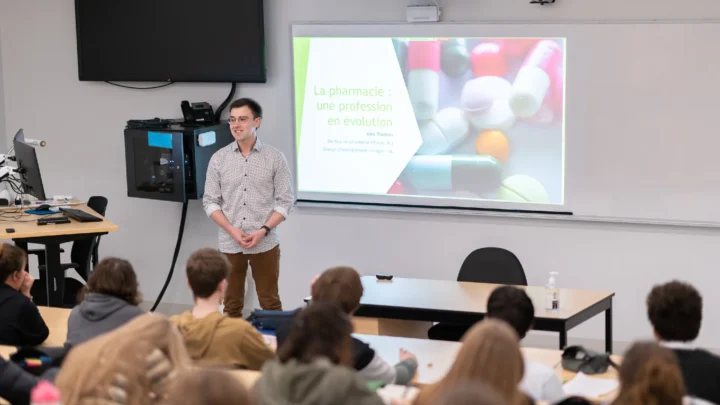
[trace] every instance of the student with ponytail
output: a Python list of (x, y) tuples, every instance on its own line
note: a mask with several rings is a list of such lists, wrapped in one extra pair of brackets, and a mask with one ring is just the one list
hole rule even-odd
[(16, 346), (34, 346), (39, 345), (45, 341), (49, 334), (49, 330), (37, 308), (33, 302), (30, 292), (34, 279), (25, 269), (27, 261), (27, 253), (16, 246), (0, 242), (0, 344)]

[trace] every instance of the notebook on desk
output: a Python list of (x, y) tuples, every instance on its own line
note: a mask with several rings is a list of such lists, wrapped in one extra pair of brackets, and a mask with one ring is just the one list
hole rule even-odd
[(71, 218), (79, 222), (100, 222), (104, 220), (102, 218), (81, 210), (77, 209), (69, 208), (65, 208), (61, 207), (60, 210), (66, 218)]

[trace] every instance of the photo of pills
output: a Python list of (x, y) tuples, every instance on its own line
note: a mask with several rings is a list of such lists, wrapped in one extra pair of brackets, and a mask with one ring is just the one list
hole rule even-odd
[(389, 190), (387, 194), (490, 199), (515, 202), (548, 203), (563, 204), (564, 108), (565, 40), (556, 38), (453, 38), (433, 39), (393, 38), (393, 44), (404, 78), (423, 142), (403, 172)]

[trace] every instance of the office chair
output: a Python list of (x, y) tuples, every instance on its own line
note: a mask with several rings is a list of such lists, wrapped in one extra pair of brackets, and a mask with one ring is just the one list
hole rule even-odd
[(495, 247), (486, 247), (477, 249), (469, 254), (463, 263), (457, 277), (457, 281), (485, 283), (527, 286), (527, 280), (523, 267), (516, 255), (506, 249)]
[[(458, 274), (456, 281), (527, 286), (527, 280), (523, 267), (516, 255), (506, 249), (495, 247), (487, 247), (478, 249), (469, 254), (464, 261)], [(445, 323), (439, 323), (428, 329), (428, 338), (434, 340), (460, 341), (462, 337), (473, 325)]]
[[(98, 262), (99, 258), (98, 248), (100, 241), (100, 236), (73, 241), (70, 254), (71, 258), (71, 263), (62, 263), (63, 270), (74, 269), (86, 283), (93, 268)], [(40, 279), (35, 282), (31, 290), (31, 294), (35, 302), (39, 304), (48, 304), (45, 286), (46, 282), (45, 249), (33, 249), (28, 251), (28, 254), (35, 254), (38, 258), (38, 268), (40, 275)], [(77, 302), (77, 297), (84, 284), (72, 278), (65, 277), (65, 283), (64, 306), (69, 307), (73, 307)], [(87, 202), (87, 206), (102, 216), (105, 216), (108, 203), (107, 198), (100, 196), (93, 196)], [(60, 252), (65, 252), (62, 248)]]

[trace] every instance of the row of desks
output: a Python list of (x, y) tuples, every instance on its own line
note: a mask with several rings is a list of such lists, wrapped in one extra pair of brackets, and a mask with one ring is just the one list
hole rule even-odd
[[(394, 278), (390, 281), (380, 280), (373, 276), (364, 276), (362, 280), (364, 291), (356, 316), (377, 319), (377, 333), (382, 335), (426, 338), (429, 327), (435, 322), (470, 324), (482, 320), (486, 312), (486, 303), (493, 290), (500, 286), (494, 284), (402, 278)], [(612, 308), (614, 293), (598, 291), (571, 289), (560, 289), (560, 310), (545, 310), (546, 288), (529, 286), (523, 288), (532, 300), (535, 310), (534, 330), (559, 332), (559, 349), (567, 347), (567, 335), (568, 331), (593, 317), (605, 313), (605, 340), (606, 352), (612, 353)]]
[[(379, 335), (404, 335), (424, 338), (432, 322), (471, 323), (478, 321), (484, 316), (487, 298), (497, 285), (448, 281), (396, 278), (389, 281), (378, 280), (372, 276), (362, 277), (364, 293), (357, 315), (369, 318), (379, 318)], [(0, 239), (12, 239), (18, 247), (27, 249), (29, 242), (45, 245), (49, 281), (48, 285), (49, 306), (60, 306), (64, 293), (64, 271), (61, 266), (60, 255), (60, 244), (117, 231), (118, 226), (109, 221), (82, 223), (74, 221), (68, 224), (38, 226), (36, 222), (38, 216), (26, 214), (14, 221), (7, 219), (15, 208), (2, 208), (0, 212), (0, 219), (4, 222), (0, 229)], [(525, 287), (536, 308), (534, 328), (538, 330), (559, 332), (559, 349), (566, 347), (568, 331), (595, 316), (604, 313), (606, 351), (612, 354), (612, 301), (614, 294), (609, 292), (569, 289), (560, 289), (560, 309), (556, 311), (545, 310), (545, 289), (541, 287)], [(74, 200), (73, 207), (98, 215), (85, 204)]]
[[(454, 361), (461, 346), (459, 342), (449, 342), (410, 338), (364, 334), (356, 334), (357, 337), (366, 342), (382, 357), (391, 363), (399, 361), (399, 353), (401, 348), (415, 353), (418, 358), (419, 367), (417, 375), (414, 381), (417, 385), (424, 385), (433, 383), (441, 379), (447, 372)], [(44, 345), (51, 346), (61, 346), (65, 341), (67, 333), (67, 320), (71, 310), (58, 308), (38, 307), (50, 330), (50, 336)], [(562, 381), (569, 381), (574, 377), (574, 373), (564, 370), (560, 366), (561, 351), (549, 349), (522, 348), (523, 354), (527, 359), (548, 365), (554, 369)], [(250, 387), (259, 376), (258, 372), (243, 371), (235, 375)], [(367, 332), (367, 325), (373, 323), (372, 319), (356, 318), (355, 323), (356, 330)], [(8, 346), (0, 346), (0, 355), (6, 358), (15, 352), (15, 348)], [(600, 378), (617, 379), (617, 372), (611, 369), (606, 373), (596, 377)], [(621, 362), (620, 358), (614, 357), (615, 362)]]

